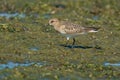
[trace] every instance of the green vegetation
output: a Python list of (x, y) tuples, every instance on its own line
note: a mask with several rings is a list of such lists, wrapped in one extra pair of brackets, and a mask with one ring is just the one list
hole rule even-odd
[[(120, 63), (120, 4), (120, 0), (0, 0), (0, 13), (7, 13), (12, 14), (17, 12), (26, 15), (23, 19), (17, 16), (8, 18), (0, 16), (0, 64), (6, 63), (10, 61), (23, 63), (26, 61), (35, 62), (44, 61), (48, 63), (48, 64), (41, 66), (35, 64), (27, 67), (17, 67), (12, 69), (8, 69), (0, 70), (0, 80), (56, 80), (83, 80), (90, 79), (94, 80), (98, 79), (105, 80), (120, 80), (120, 66), (116, 67), (117, 66), (104, 66), (104, 62), (115, 63)], [(47, 25), (50, 18), (54, 18), (54, 17), (58, 18), (62, 20), (70, 20), (81, 25), (86, 26), (96, 27), (100, 27), (102, 29), (98, 33), (94, 33), (80, 36), (76, 37), (76, 45), (81, 46), (91, 46), (91, 48), (75, 48), (71, 49), (60, 45), (66, 43), (66, 38), (62, 36), (57, 32), (49, 25)], [(36, 51), (30, 48), (33, 47), (39, 48)], [(68, 43), (71, 44), (72, 40)]]

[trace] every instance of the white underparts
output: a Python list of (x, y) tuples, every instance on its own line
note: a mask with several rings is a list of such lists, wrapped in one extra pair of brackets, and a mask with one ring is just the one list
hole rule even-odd
[(91, 30), (88, 32), (97, 32), (99, 31)]

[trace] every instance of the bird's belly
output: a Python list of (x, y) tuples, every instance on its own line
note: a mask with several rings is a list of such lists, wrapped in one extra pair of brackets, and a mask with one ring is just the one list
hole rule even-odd
[(72, 38), (76, 36), (78, 36), (78, 34), (70, 34), (62, 33), (63, 36)]
[(58, 31), (62, 34), (66, 34), (67, 33), (63, 30)]

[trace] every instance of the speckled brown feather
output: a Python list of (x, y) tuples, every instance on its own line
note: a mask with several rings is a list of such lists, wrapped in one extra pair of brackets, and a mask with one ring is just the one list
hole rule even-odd
[(69, 34), (77, 33), (75, 34), (80, 33), (84, 32), (84, 27), (82, 27), (77, 24), (71, 23), (72, 22), (61, 21), (61, 25), (63, 26), (64, 24), (64, 31)]

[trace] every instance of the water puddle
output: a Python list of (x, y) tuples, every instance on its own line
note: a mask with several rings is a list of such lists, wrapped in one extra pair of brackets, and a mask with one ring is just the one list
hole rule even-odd
[(107, 62), (103, 64), (105, 65), (103, 66), (111, 66), (120, 67), (120, 63), (111, 63)]
[(27, 16), (25, 14), (21, 13), (0, 13), (0, 17), (6, 17), (4, 18), (8, 19), (13, 17), (24, 18)]
[(0, 70), (7, 69), (5, 68), (12, 69), (16, 67), (25, 67), (29, 66), (34, 65), (34, 64), (38, 66), (42, 66), (46, 64), (46, 62), (29, 62), (27, 61), (23, 63), (19, 63), (15, 62), (17, 63), (11, 61), (5, 64), (0, 64)]
[(99, 16), (93, 16), (93, 20), (99, 20)]
[(43, 15), (45, 19), (47, 19), (51, 18), (51, 14), (45, 14)]
[(51, 18), (51, 14), (49, 13), (47, 13), (40, 16), (38, 13), (27, 14), (29, 15), (22, 13), (16, 13), (18, 12), (14, 13), (10, 13), (2, 12), (4, 13), (0, 13), (0, 17), (5, 17), (7, 19), (14, 18), (15, 17), (20, 18), (24, 18), (28, 16), (34, 18), (32, 17), (36, 18), (43, 17), (47, 19)]
[(30, 47), (29, 50), (34, 51), (38, 51), (39, 49), (39, 47)]

